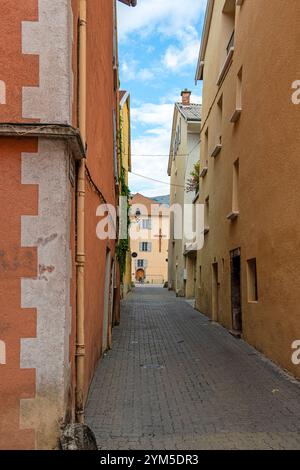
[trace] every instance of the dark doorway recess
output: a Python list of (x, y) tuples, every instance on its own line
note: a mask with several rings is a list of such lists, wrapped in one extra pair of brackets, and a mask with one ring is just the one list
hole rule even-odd
[(243, 329), (242, 314), (241, 289), (241, 252), (240, 248), (235, 250), (231, 251), (230, 255), (231, 261), (231, 294), (232, 316), (232, 326), (233, 332), (237, 334), (241, 334)]

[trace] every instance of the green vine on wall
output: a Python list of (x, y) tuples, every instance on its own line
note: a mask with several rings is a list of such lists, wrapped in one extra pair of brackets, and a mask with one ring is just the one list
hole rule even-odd
[(119, 120), (120, 124), (119, 131), (119, 143), (118, 150), (120, 166), (119, 185), (120, 183), (120, 195), (127, 197), (127, 239), (123, 239), (119, 240), (116, 249), (116, 253), (120, 268), (121, 283), (123, 280), (126, 269), (126, 262), (127, 254), (129, 250), (129, 232), (130, 218), (129, 216), (130, 206), (129, 202), (131, 194), (130, 195), (130, 190), (126, 182), (126, 173), (125, 169), (123, 165), (123, 138), (122, 140), (123, 121), (120, 113)]

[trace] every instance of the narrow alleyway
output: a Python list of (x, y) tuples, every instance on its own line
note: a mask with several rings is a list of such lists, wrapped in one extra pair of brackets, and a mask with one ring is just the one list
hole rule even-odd
[(288, 378), (241, 340), (234, 339), (225, 329), (212, 323), (196, 311), (184, 299), (178, 299), (164, 288), (139, 287), (123, 301), (121, 326), (114, 330), (114, 347), (100, 363), (91, 389), (87, 406), (87, 422), (95, 432), (100, 450), (152, 449), (300, 449), (300, 386)]

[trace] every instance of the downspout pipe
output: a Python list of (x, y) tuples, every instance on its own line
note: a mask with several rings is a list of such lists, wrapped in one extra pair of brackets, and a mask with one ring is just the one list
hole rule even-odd
[[(85, 158), (80, 161), (77, 177), (77, 234), (76, 257), (76, 277), (77, 281), (76, 298), (76, 421), (80, 423), (84, 423), (84, 397), (85, 375), (85, 334), (84, 330), (85, 316)], [(86, 0), (80, 0), (79, 21), (79, 128), (82, 140), (86, 147), (86, 113), (87, 79), (87, 57), (86, 53), (87, 45), (87, 4)]]

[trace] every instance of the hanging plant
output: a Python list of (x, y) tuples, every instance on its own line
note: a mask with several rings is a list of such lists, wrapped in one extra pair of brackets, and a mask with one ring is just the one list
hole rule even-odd
[(197, 193), (199, 192), (200, 184), (200, 161), (195, 164), (193, 169), (187, 182), (186, 187), (186, 192), (193, 192)]

